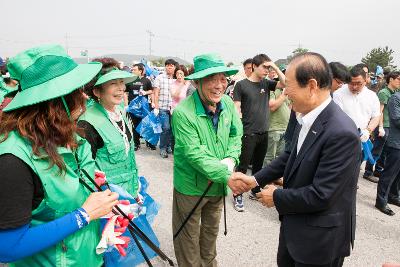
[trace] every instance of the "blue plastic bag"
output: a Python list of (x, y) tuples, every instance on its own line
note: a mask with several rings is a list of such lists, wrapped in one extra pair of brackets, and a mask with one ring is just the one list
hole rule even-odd
[[(140, 190), (139, 192), (143, 197), (144, 202), (142, 206), (145, 210), (145, 214), (140, 215), (134, 218), (133, 222), (146, 234), (155, 245), (159, 247), (159, 242), (155, 234), (150, 225), (153, 221), (159, 210), (159, 205), (146, 192), (148, 184), (145, 178), (143, 176), (139, 177), (140, 185)], [(121, 256), (118, 251), (114, 248), (108, 250), (103, 254), (106, 267), (125, 267), (136, 266), (145, 261), (139, 249), (130, 234), (128, 230), (122, 235), (129, 237), (131, 240), (128, 246), (125, 250), (127, 254), (125, 257)], [(132, 203), (136, 203), (136, 200), (125, 190), (121, 187), (113, 184), (110, 184), (111, 191), (119, 193), (119, 200), (128, 200)], [(139, 242), (142, 246), (149, 259), (153, 258), (158, 255), (142, 240), (138, 237)], [(102, 230), (108, 219), (101, 219)]]
[(138, 96), (132, 100), (129, 104), (128, 109), (127, 107), (127, 112), (131, 113), (135, 116), (139, 118), (143, 118), (148, 115), (148, 114), (150, 111), (149, 104), (147, 98), (143, 96)]
[(159, 116), (155, 116), (154, 112), (150, 112), (147, 116), (142, 119), (142, 120), (136, 128), (136, 130), (145, 140), (153, 145), (157, 145), (158, 142), (160, 137), (160, 133), (162, 132), (161, 123)]
[(363, 153), (364, 159), (363, 158), (364, 162), (366, 160), (373, 165), (375, 165), (377, 159), (374, 158), (372, 154), (373, 145), (371, 141), (370, 142), (369, 138), (367, 142), (361, 142), (362, 146)]
[(375, 74), (376, 76), (383, 75), (384, 75), (384, 71), (382, 67), (378, 65), (376, 68), (376, 73)]

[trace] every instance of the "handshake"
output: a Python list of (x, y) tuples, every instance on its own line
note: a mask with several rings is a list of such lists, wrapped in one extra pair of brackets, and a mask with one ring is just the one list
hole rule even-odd
[(257, 186), (258, 185), (254, 177), (252, 176), (248, 176), (240, 172), (234, 172), (230, 177), (227, 184), (232, 191), (234, 195), (238, 195), (248, 191)]
[[(228, 185), (232, 191), (234, 195), (239, 195), (250, 190), (255, 187), (259, 186), (254, 176), (248, 176), (244, 174), (239, 172), (234, 172), (230, 177), (228, 181)], [(278, 188), (275, 185), (283, 186), (283, 179), (281, 178), (272, 182), (274, 183), (267, 186), (258, 193), (255, 194), (259, 202), (265, 206), (270, 208), (275, 206), (273, 196), (274, 191)]]

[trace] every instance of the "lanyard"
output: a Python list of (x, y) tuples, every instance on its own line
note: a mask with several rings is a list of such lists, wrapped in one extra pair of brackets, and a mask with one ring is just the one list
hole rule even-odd
[[(129, 141), (127, 136), (126, 131), (125, 121), (123, 120), (123, 116), (121, 112), (117, 110), (117, 112), (111, 112), (107, 110), (108, 115), (111, 122), (115, 128), (116, 128), (123, 138), (125, 146), (125, 151), (126, 155), (128, 154), (130, 147)], [(122, 131), (121, 129), (116, 122), (121, 120), (122, 124)]]

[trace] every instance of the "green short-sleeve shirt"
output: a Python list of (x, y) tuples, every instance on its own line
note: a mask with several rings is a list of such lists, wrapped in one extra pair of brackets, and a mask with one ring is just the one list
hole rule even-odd
[(386, 87), (384, 88), (382, 88), (378, 93), (378, 98), (380, 102), (380, 103), (384, 105), (383, 114), (383, 127), (388, 127), (390, 126), (389, 121), (389, 116), (387, 106), (389, 99), (395, 92)]
[[(270, 112), (270, 120), (269, 131), (284, 131), (286, 130), (290, 115), (289, 103), (289, 99), (283, 102), (283, 103), (278, 109), (273, 112)], [(282, 94), (282, 90), (280, 89), (276, 89), (275, 91), (271, 91), (270, 94), (270, 100), (275, 99), (276, 99)]]

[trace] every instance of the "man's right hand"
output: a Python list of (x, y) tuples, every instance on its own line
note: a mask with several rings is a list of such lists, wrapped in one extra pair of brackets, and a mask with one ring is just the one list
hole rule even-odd
[(248, 191), (253, 188), (257, 186), (257, 184), (255, 178), (251, 176), (248, 176), (242, 173), (238, 172), (236, 172), (231, 175), (228, 181), (228, 185), (229, 187), (232, 191), (234, 195), (238, 195)]
[(385, 131), (383, 127), (379, 127), (378, 136), (380, 137), (384, 137), (385, 135)]
[(89, 215), (90, 221), (97, 219), (110, 213), (111, 212), (113, 207), (119, 203), (118, 199), (119, 195), (118, 194), (107, 189), (101, 192), (96, 192), (89, 195), (89, 196), (82, 206), (82, 207), (86, 212)]
[(360, 139), (363, 143), (367, 142), (370, 137), (370, 134), (368, 130), (366, 129), (365, 129), (361, 131)]

